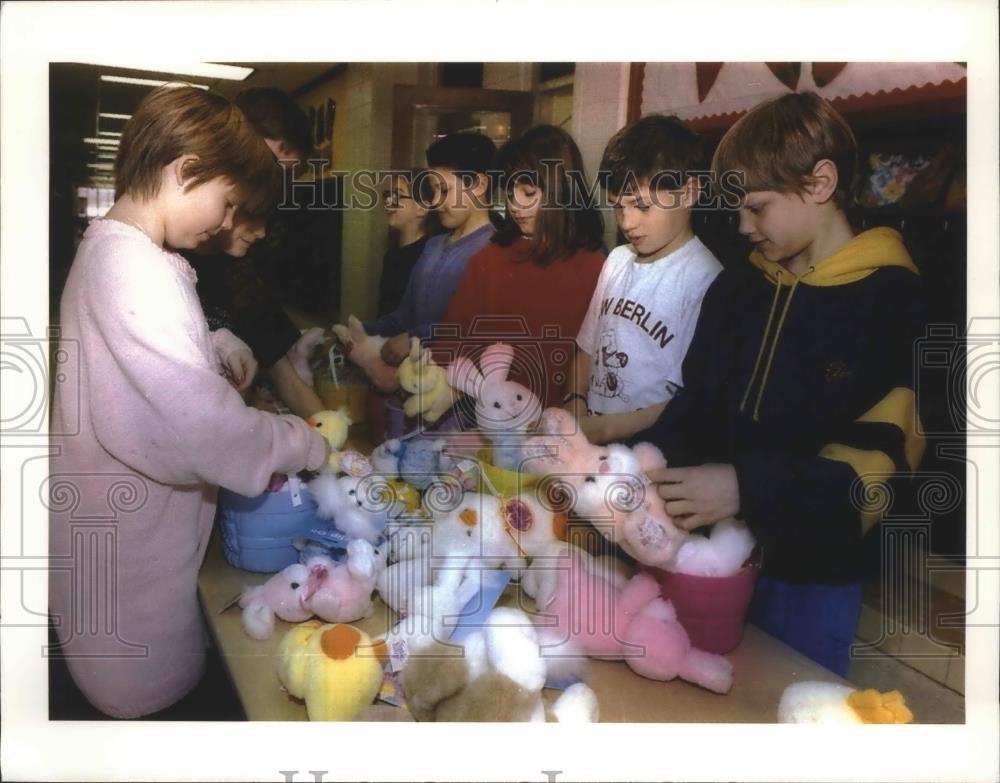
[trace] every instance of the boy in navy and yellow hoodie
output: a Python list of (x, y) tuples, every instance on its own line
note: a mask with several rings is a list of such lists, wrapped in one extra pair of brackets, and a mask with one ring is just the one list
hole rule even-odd
[(707, 291), (683, 371), (687, 385), (652, 427), (634, 438), (653, 441), (666, 452), (669, 467), (650, 474), (677, 523), (690, 530), (734, 515), (744, 517), (763, 549), (763, 568), (751, 608), (751, 620), (773, 635), (841, 675), (846, 675), (861, 604), (862, 540), (884, 512), (884, 485), (893, 474), (914, 471), (923, 453), (913, 393), (913, 343), (922, 329), (918, 272), (895, 230), (879, 227), (854, 236), (845, 214), (856, 160), (856, 144), (849, 126), (826, 101), (812, 93), (790, 94), (756, 107), (730, 128), (716, 151), (712, 166), (716, 177), (735, 170), (745, 175), (745, 195), (740, 206), (740, 230), (755, 246), (748, 263), (725, 269)]

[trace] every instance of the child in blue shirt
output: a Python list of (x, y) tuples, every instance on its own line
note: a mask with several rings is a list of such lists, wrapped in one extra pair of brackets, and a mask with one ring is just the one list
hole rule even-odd
[(433, 195), (433, 202), (442, 226), (449, 232), (430, 238), (414, 268), (401, 302), (396, 310), (385, 316), (364, 324), (365, 331), (371, 335), (389, 337), (382, 349), (382, 358), (391, 365), (397, 366), (408, 354), (412, 335), (424, 340), (430, 337), (434, 324), (440, 321), (465, 272), (469, 259), (489, 242), (495, 230), (489, 218), (490, 172), (496, 149), (491, 139), (479, 133), (455, 133), (436, 141), (427, 149), (428, 177)]

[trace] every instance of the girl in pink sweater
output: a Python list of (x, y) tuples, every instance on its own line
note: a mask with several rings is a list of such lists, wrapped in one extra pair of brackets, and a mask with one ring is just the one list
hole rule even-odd
[(80, 245), (61, 300), (61, 341), (79, 352), (79, 371), (54, 398), (52, 432), (73, 434), (53, 436), (50, 484), (50, 611), (70, 672), (81, 691), (101, 712), (126, 719), (156, 712), (176, 702), (198, 683), (204, 668), (206, 637), (198, 603), (196, 581), (211, 531), (218, 485), (251, 496), (263, 491), (271, 474), (320, 467), (328, 456), (325, 439), (296, 416), (277, 416), (246, 407), (234, 386), (248, 385), (252, 371), (247, 347), (227, 331), (209, 332), (195, 289), (195, 273), (175, 249), (191, 248), (232, 223), (233, 212), (246, 199), (274, 198), (276, 165), (269, 149), (225, 98), (196, 88), (178, 87), (151, 92), (126, 126), (115, 166), (117, 200), (105, 219), (91, 223)]

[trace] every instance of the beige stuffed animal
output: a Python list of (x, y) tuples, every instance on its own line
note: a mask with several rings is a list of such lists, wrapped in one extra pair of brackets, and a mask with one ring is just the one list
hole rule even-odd
[(428, 423), (435, 422), (454, 405), (456, 398), (455, 392), (448, 383), (446, 370), (432, 361), (429, 349), (421, 350), (419, 339), (414, 337), (411, 341), (411, 352), (398, 367), (398, 377), (401, 388), (411, 395), (404, 403), (404, 414), (409, 417), (421, 416)]
[(582, 682), (571, 685), (547, 711), (540, 695), (546, 679), (546, 659), (541, 655), (537, 634), (528, 615), (518, 609), (502, 607), (493, 611), (487, 619), (482, 630), (470, 634), (462, 647), (437, 643), (410, 657), (402, 673), (401, 681), (409, 710), (418, 721), (478, 722), (521, 721), (595, 722), (598, 718), (598, 703), (595, 693)]

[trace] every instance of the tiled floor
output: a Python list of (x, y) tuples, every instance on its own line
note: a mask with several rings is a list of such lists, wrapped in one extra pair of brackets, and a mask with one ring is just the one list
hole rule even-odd
[(965, 614), (965, 572), (960, 569), (928, 572), (926, 581), (909, 580), (883, 584), (876, 582), (865, 585), (864, 602), (857, 632), (858, 644), (849, 675), (851, 681), (862, 687), (873, 687), (883, 691), (897, 689), (903, 694), (919, 723), (963, 723), (965, 712), (965, 635), (962, 620)]
[(961, 724), (965, 722), (965, 696), (942, 685), (891, 656), (876, 652), (874, 656), (854, 660), (849, 671), (848, 679), (854, 684), (863, 688), (875, 688), (880, 691), (899, 690), (904, 696), (917, 724)]

